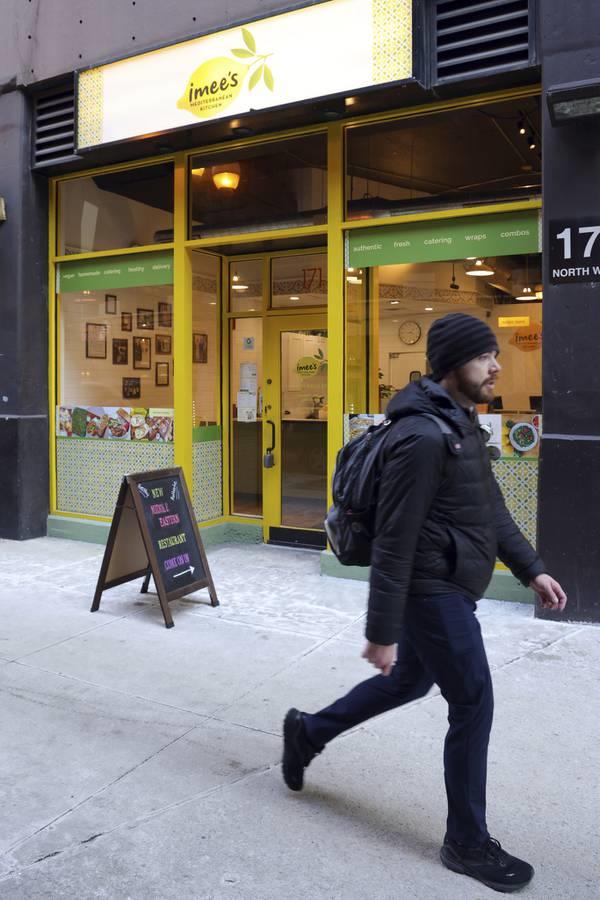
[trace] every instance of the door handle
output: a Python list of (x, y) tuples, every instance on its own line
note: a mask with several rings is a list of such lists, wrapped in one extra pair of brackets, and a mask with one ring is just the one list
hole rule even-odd
[(271, 426), (272, 431), (271, 436), (271, 446), (267, 448), (266, 452), (263, 459), (263, 464), (265, 468), (270, 468), (274, 467), (275, 463), (273, 451), (274, 451), (276, 444), (276, 434), (275, 423), (271, 420), (266, 420), (266, 424)]

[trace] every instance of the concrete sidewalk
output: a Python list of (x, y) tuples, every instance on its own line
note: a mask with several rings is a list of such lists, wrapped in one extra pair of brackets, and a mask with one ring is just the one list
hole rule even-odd
[[(222, 606), (212, 610), (205, 591), (171, 605), (176, 628), (165, 630), (156, 597), (139, 595), (139, 581), (106, 592), (99, 613), (88, 613), (104, 548), (50, 538), (21, 543), (0, 541), (0, 662), (2, 803), (0, 817), (0, 898), (177, 898), (393, 900), (497, 897), (497, 893), (442, 868), (437, 856), (446, 818), (441, 757), (447, 710), (438, 693), (344, 735), (311, 764), (304, 793), (295, 796), (283, 786), (280, 769), (282, 718), (289, 705), (315, 710), (373, 672), (361, 658), (365, 584), (319, 576), (319, 555), (270, 547), (226, 546), (213, 549), (208, 557)], [(489, 766), (489, 827), (507, 848), (532, 862), (538, 873), (523, 897), (563, 900), (598, 897), (600, 878), (598, 670), (600, 665), (600, 628), (535, 620), (530, 606), (482, 600), (479, 613), (494, 676), (496, 711)]]

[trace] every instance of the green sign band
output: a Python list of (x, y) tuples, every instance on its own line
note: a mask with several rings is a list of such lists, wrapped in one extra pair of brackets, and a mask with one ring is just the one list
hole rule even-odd
[(158, 251), (156, 252), (107, 257), (101, 260), (91, 259), (60, 263), (58, 267), (57, 288), (58, 293), (86, 290), (98, 290), (145, 286), (150, 285), (164, 285), (173, 283), (173, 251)]
[(541, 246), (538, 209), (524, 212), (481, 216), (471, 216), (432, 222), (421, 222), (381, 228), (358, 229), (350, 233), (347, 239), (349, 244), (348, 260), (351, 267), (366, 267), (378, 265), (427, 262), (460, 259), (470, 257), (487, 257), (540, 252)]

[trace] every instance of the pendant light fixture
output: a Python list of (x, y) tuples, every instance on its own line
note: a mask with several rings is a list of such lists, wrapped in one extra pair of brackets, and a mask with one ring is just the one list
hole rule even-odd
[(239, 163), (232, 162), (227, 164), (214, 166), (212, 168), (212, 179), (215, 186), (218, 190), (228, 190), (235, 191), (239, 185), (241, 172)]
[(486, 277), (493, 276), (495, 273), (493, 269), (481, 258), (477, 258), (466, 268), (466, 275), (477, 277)]
[(536, 299), (536, 294), (529, 284), (528, 263), (528, 255), (525, 255), (525, 282), (520, 294), (515, 297), (516, 300), (521, 301), (532, 301)]
[(232, 290), (239, 292), (243, 292), (249, 289), (249, 286), (241, 281), (240, 276), (235, 272), (232, 277), (232, 282), (231, 286)]

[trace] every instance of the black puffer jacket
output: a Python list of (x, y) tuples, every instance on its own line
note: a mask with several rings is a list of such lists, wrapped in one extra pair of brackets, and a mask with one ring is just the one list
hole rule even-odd
[[(419, 383), (411, 383), (391, 400), (387, 411), (390, 418), (401, 417), (391, 427), (385, 444), (372, 555), (366, 636), (370, 641), (381, 644), (394, 644), (399, 637), (406, 600), (409, 594), (421, 595), (459, 592), (477, 601), (489, 585), (497, 555), (525, 585), (545, 570), (544, 564), (518, 529), (508, 511), (493, 473), (476, 415), (462, 409), (439, 384), (425, 377)], [(457, 439), (449, 442), (435, 422), (421, 414), (434, 414), (448, 423)]]

